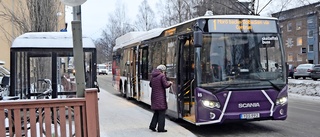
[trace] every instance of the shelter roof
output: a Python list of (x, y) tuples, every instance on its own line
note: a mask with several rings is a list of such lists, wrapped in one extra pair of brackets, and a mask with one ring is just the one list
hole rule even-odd
[[(73, 42), (72, 33), (68, 32), (30, 32), (21, 35), (14, 40), (12, 44), (11, 48), (73, 48)], [(95, 48), (95, 45), (91, 38), (84, 36), (82, 38), (83, 44), (83, 48)]]

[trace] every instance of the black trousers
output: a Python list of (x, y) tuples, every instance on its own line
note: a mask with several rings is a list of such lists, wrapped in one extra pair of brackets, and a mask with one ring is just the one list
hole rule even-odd
[[(158, 132), (159, 131), (163, 131), (165, 126), (165, 114), (166, 110), (155, 110), (153, 115), (152, 120), (150, 124), (149, 128), (155, 129), (157, 127)], [(158, 128), (157, 126), (158, 124)]]

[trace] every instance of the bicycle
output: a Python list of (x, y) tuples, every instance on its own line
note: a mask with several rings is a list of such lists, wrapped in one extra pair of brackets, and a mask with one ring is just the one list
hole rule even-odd
[[(70, 107), (65, 106), (64, 109), (60, 110), (60, 108), (51, 107), (49, 111), (49, 109), (45, 109), (44, 107), (40, 109), (41, 108), (36, 109), (36, 113), (39, 114), (38, 121), (42, 126), (40, 126), (40, 130), (42, 130), (44, 135), (46, 135), (49, 130), (53, 136), (54, 132), (55, 133), (60, 133), (62, 132), (57, 132), (61, 130), (61, 119), (68, 119), (68, 121), (63, 120), (63, 121), (67, 122), (63, 124), (68, 124), (70, 129), (66, 130), (66, 134), (69, 136), (75, 136), (75, 130), (74, 126), (70, 126), (70, 124), (73, 124), (73, 120), (74, 112), (73, 107), (68, 108)], [(52, 90), (51, 80), (49, 79), (41, 79), (37, 81), (44, 81), (47, 85), (48, 83), (47, 89), (39, 95), (38, 94), (37, 99), (49, 99), (51, 98)], [(49, 113), (51, 118), (49, 119), (50, 120), (46, 119), (45, 114), (46, 112)], [(51, 126), (46, 125), (47, 121), (51, 123)], [(65, 116), (65, 117), (60, 116), (61, 112), (63, 114), (64, 112)], [(55, 136), (62, 136), (59, 134), (58, 135), (54, 135)], [(51, 131), (52, 129), (55, 131)]]

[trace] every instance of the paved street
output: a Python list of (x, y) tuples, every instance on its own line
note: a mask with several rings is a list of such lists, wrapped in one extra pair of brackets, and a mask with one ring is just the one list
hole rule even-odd
[[(289, 94), (289, 115), (286, 121), (262, 121), (239, 123), (228, 123), (220, 125), (212, 125), (196, 126), (187, 122), (183, 122), (179, 121), (172, 124), (170, 120), (166, 121), (169, 132), (164, 134), (159, 134), (162, 136), (171, 136), (175, 131), (171, 130), (181, 131), (190, 133), (191, 132), (199, 137), (213, 137), (217, 136), (222, 137), (264, 137), (266, 136), (271, 137), (302, 137), (300, 136), (309, 137), (319, 137), (319, 113), (320, 99), (314, 100), (316, 98), (307, 97), (295, 94)], [(151, 132), (147, 128), (152, 115), (148, 106), (133, 100), (127, 100), (120, 96), (119, 92), (112, 89), (112, 80), (110, 75), (98, 76), (98, 80), (101, 87), (108, 90), (106, 94), (104, 90), (100, 93), (100, 96), (110, 96), (107, 101), (100, 99), (99, 103), (100, 109), (100, 121), (109, 121), (105, 123), (100, 123), (100, 128), (105, 128), (107, 132), (107, 135), (112, 135), (121, 134), (118, 136), (126, 136), (130, 134), (139, 136), (140, 134), (144, 134), (146, 136), (158, 136), (158, 134)], [(122, 119), (122, 117), (130, 117), (131, 123), (124, 123), (128, 125), (125, 125), (114, 119)], [(114, 109), (112, 109), (119, 105), (123, 106), (113, 113)], [(140, 116), (132, 116), (128, 113), (140, 113)], [(109, 120), (102, 120), (102, 116), (111, 119)], [(109, 108), (109, 104), (114, 104), (113, 108)], [(141, 129), (142, 132), (135, 133), (133, 132)], [(110, 122), (111, 122), (114, 127), (108, 127)], [(182, 133), (178, 133), (176, 136), (183, 135)], [(102, 130), (101, 135), (106, 135)], [(111, 117), (107, 117), (106, 113), (112, 113), (107, 115)], [(181, 127), (176, 127), (177, 123)], [(306, 82), (311, 80), (303, 80)], [(119, 111), (121, 115), (117, 115)], [(186, 128), (190, 131), (185, 131)], [(289, 82), (293, 82), (291, 79)], [(109, 111), (107, 112), (102, 112), (103, 111)]]
[(105, 90), (114, 90), (112, 89), (103, 89), (99, 94), (99, 109), (100, 129), (100, 133), (101, 137), (161, 137), (196, 137), (190, 131), (173, 122), (169, 120), (166, 120), (166, 128), (169, 132), (163, 133), (153, 132), (148, 129), (149, 123), (152, 117), (152, 112), (146, 110), (130, 102), (125, 99), (112, 94)]

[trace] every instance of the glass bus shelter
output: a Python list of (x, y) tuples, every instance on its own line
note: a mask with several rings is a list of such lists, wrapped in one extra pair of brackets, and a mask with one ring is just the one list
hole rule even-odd
[[(76, 84), (75, 73), (77, 73), (73, 63), (73, 43), (72, 34), (67, 32), (32, 32), (30, 33), (26, 33), (16, 38), (13, 42), (11, 49), (11, 54), (10, 69), (11, 73), (10, 78), (10, 87), (9, 96), (18, 96), (24, 99), (36, 98), (40, 94), (51, 88), (52, 90), (51, 98), (76, 96)], [(96, 48), (91, 38), (83, 37), (82, 42), (83, 42), (84, 60), (85, 80), (86, 88), (92, 88), (97, 87), (96, 64)], [(47, 82), (51, 80), (51, 84)]]

